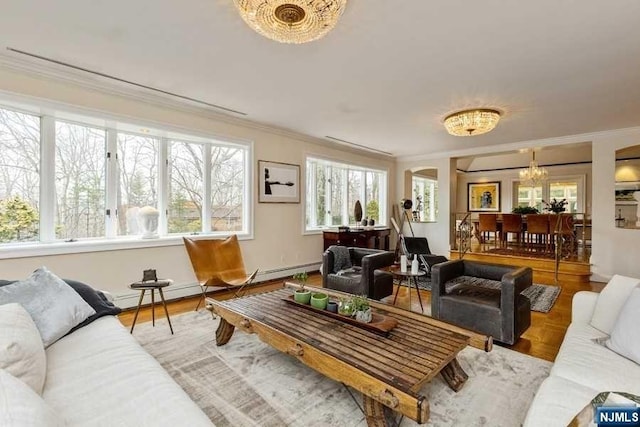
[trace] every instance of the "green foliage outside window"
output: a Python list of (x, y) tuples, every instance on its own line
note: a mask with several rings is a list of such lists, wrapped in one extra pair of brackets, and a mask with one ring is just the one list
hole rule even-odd
[(14, 196), (10, 198), (0, 200), (0, 241), (5, 242), (32, 240), (38, 233), (39, 216), (37, 211), (30, 204), (23, 200), (18, 196)]

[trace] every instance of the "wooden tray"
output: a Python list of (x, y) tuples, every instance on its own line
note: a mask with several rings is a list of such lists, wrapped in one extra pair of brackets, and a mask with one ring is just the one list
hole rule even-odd
[(314, 307), (309, 304), (298, 303), (294, 298), (294, 294), (281, 299), (287, 303), (309, 310), (341, 321), (373, 332), (385, 336), (396, 326), (398, 322), (395, 318), (372, 312), (372, 322), (368, 323), (360, 322), (354, 318), (329, 311), (325, 309), (319, 309)]

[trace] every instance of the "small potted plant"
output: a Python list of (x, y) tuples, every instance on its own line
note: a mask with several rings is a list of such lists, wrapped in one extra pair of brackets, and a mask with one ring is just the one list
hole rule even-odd
[(567, 209), (565, 207), (568, 203), (566, 199), (563, 199), (559, 201), (555, 198), (554, 198), (549, 202), (547, 202), (543, 200), (542, 201), (545, 205), (545, 210), (558, 214), (563, 212)]
[(311, 301), (310, 299), (311, 305), (312, 307), (323, 310), (327, 307), (328, 299), (328, 295), (324, 293), (316, 292), (314, 292), (311, 296)]
[(530, 214), (538, 214), (539, 212), (537, 208), (529, 206), (520, 206), (513, 208), (512, 213), (517, 214), (525, 215)]
[(353, 308), (353, 302), (351, 298), (347, 297), (342, 297), (339, 299), (338, 308), (338, 313), (345, 316), (352, 316), (354, 311)]
[(365, 323), (370, 323), (372, 319), (372, 313), (370, 305), (367, 297), (363, 295), (363, 296), (353, 296), (354, 315), (357, 321)]
[(311, 292), (305, 288), (306, 280), (307, 282), (308, 276), (304, 270), (303, 272), (297, 273), (293, 275), (293, 280), (297, 281), (301, 287), (294, 292), (294, 300), (299, 303), (305, 304), (309, 304), (311, 299)]

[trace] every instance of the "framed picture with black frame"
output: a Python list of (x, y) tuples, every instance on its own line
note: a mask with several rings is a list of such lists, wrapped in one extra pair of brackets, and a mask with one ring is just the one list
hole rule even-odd
[(260, 160), (258, 162), (258, 182), (259, 194), (258, 201), (261, 203), (300, 203), (300, 165)]
[(501, 195), (500, 188), (501, 182), (483, 182), (479, 183), (468, 183), (468, 206), (467, 208), (469, 212), (500, 212), (500, 207)]

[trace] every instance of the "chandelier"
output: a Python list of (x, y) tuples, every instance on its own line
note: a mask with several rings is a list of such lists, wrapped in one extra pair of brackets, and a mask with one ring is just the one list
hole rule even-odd
[(528, 169), (523, 169), (519, 171), (519, 175), (521, 183), (525, 186), (535, 187), (547, 179), (548, 173), (546, 169), (539, 167), (535, 159), (535, 150), (532, 153), (533, 156)]
[(291, 43), (298, 44), (313, 41), (321, 38), (333, 29), (345, 9), (347, 0), (234, 0), (235, 5), (245, 22), (258, 33), (270, 39), (283, 43)]
[(484, 134), (494, 129), (500, 118), (500, 113), (492, 109), (474, 109), (472, 110), (466, 110), (454, 113), (445, 118), (444, 124), (449, 134), (456, 136), (468, 136)]

